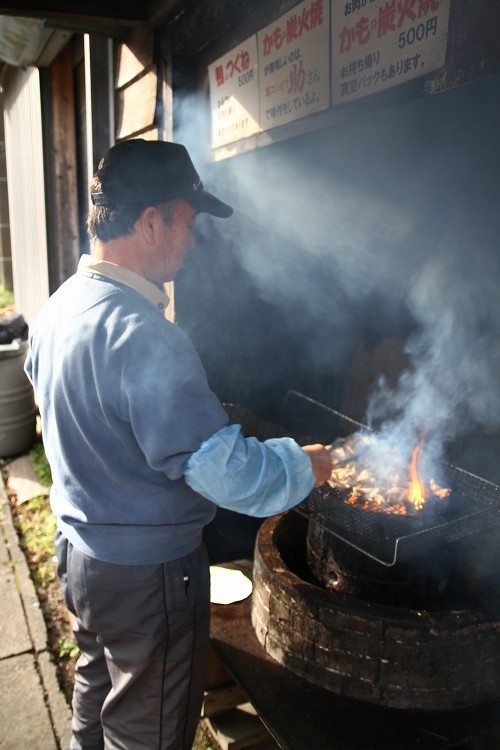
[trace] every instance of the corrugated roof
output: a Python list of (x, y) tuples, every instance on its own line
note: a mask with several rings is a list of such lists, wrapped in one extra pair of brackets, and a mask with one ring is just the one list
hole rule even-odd
[(10, 65), (23, 68), (37, 63), (54, 33), (53, 30), (45, 28), (45, 23), (41, 19), (0, 16), (0, 60)]
[(152, 26), (159, 23), (170, 14), (176, 11), (185, 0), (109, 0), (74, 0), (70, 3), (65, 0), (0, 0), (0, 60), (9, 65), (23, 68), (33, 64), (40, 66), (48, 65), (73, 33), (99, 34), (107, 37), (122, 38), (130, 28), (139, 25)]

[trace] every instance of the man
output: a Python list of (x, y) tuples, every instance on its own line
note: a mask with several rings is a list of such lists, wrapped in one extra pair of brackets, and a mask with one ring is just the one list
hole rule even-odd
[(56, 543), (60, 575), (67, 602), (76, 619), (75, 635), (81, 652), (75, 679), (71, 750), (190, 750), (201, 708), (205, 659), (209, 635), (209, 571), (201, 538), (203, 528), (214, 516), (215, 504), (250, 515), (267, 516), (294, 506), (330, 476), (331, 458), (323, 446), (300, 447), (289, 438), (264, 442), (243, 438), (238, 425), (228, 426), (228, 417), (208, 385), (205, 372), (189, 339), (163, 315), (168, 302), (162, 284), (174, 279), (188, 251), (194, 246), (193, 225), (199, 211), (225, 218), (233, 214), (230, 207), (205, 190), (185, 148), (179, 144), (133, 140), (116, 145), (103, 157), (92, 183), (88, 229), (93, 242), (93, 256), (82, 256), (77, 273), (62, 285), (45, 306), (31, 328), (26, 371), (33, 384), (41, 414), (44, 443), (53, 478), (51, 502), (58, 524)]

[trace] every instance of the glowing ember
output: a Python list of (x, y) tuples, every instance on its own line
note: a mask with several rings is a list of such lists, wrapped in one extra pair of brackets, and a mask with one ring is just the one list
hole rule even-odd
[(408, 515), (422, 510), (426, 502), (431, 498), (444, 499), (450, 495), (451, 489), (440, 486), (431, 478), (427, 485), (418, 474), (417, 466), (422, 447), (420, 442), (413, 451), (409, 466), (403, 463), (395, 451), (374, 436), (356, 433), (348, 438), (336, 441), (331, 450), (334, 466), (329, 484), (336, 489), (347, 490), (346, 503), (363, 509), (391, 514)]

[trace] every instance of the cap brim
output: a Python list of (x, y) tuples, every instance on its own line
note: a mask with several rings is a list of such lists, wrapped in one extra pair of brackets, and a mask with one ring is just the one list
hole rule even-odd
[(207, 213), (219, 218), (229, 218), (233, 213), (233, 208), (210, 193), (204, 190), (197, 195), (194, 204), (198, 211), (199, 212)]

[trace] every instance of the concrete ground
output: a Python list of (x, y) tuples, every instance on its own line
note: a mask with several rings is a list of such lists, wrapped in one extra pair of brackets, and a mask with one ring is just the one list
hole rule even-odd
[[(0, 479), (0, 659), (0, 750), (66, 750), (69, 744), (71, 713), (57, 680), (56, 670), (48, 644), (46, 625), (24, 555), (20, 547), (18, 537), (13, 522), (4, 482)], [(21, 478), (20, 489), (37, 494), (36, 488), (26, 485), (29, 480)]]

